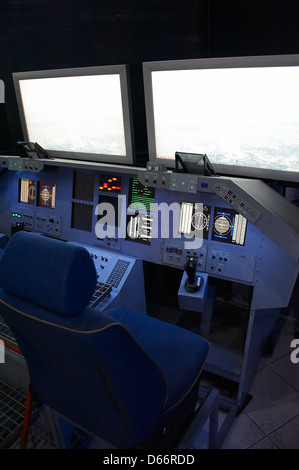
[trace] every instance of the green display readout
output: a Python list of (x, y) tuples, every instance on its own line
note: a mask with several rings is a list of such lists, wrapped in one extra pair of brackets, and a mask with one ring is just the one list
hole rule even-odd
[(141, 210), (145, 208), (147, 211), (151, 211), (154, 208), (151, 206), (155, 201), (155, 188), (151, 188), (143, 185), (135, 178), (130, 178), (129, 196), (128, 205), (131, 206), (133, 205), (134, 209), (139, 209)]

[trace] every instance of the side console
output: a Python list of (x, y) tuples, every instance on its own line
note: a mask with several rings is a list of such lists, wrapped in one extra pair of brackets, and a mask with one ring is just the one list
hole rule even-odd
[(83, 246), (90, 254), (93, 260), (97, 274), (97, 286), (93, 298), (91, 299), (90, 306), (102, 311), (108, 308), (123, 307), (134, 309), (146, 314), (146, 309), (144, 291), (142, 264), (141, 260), (102, 249), (75, 242), (68, 242), (76, 245)]

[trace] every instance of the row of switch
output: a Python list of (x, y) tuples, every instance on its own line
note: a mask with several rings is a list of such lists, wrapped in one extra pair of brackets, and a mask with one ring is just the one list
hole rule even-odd
[[(91, 257), (95, 259), (98, 259), (98, 255), (91, 253)], [(109, 262), (107, 261), (109, 260), (105, 257), (101, 256), (101, 261)]]

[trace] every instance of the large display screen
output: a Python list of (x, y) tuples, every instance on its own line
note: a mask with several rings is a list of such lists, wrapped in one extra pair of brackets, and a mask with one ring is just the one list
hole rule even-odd
[(299, 55), (279, 56), (242, 57), (152, 62), (143, 64), (149, 150), (149, 159), (162, 162), (169, 167), (174, 167), (175, 152), (206, 154), (217, 173), (222, 174), (299, 181)]
[(133, 163), (133, 144), (131, 128), (131, 116), (126, 66), (122, 65), (114, 66), (80, 68), (16, 73), (13, 76), (24, 138), (28, 141), (36, 142), (52, 156), (58, 158), (77, 159), (116, 163)]

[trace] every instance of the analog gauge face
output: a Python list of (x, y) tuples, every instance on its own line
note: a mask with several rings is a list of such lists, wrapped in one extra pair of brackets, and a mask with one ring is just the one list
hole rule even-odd
[(50, 191), (49, 192), (48, 188), (43, 188), (40, 194), (41, 198), (44, 203), (46, 203), (50, 200), (51, 196)]
[(220, 235), (226, 235), (230, 232), (231, 228), (232, 227), (230, 218), (225, 215), (217, 215), (214, 221), (214, 228), (216, 232)]
[(201, 212), (195, 212), (192, 217), (192, 222), (191, 220), (192, 225), (195, 230), (202, 230), (207, 227), (208, 219), (207, 219), (206, 215)]

